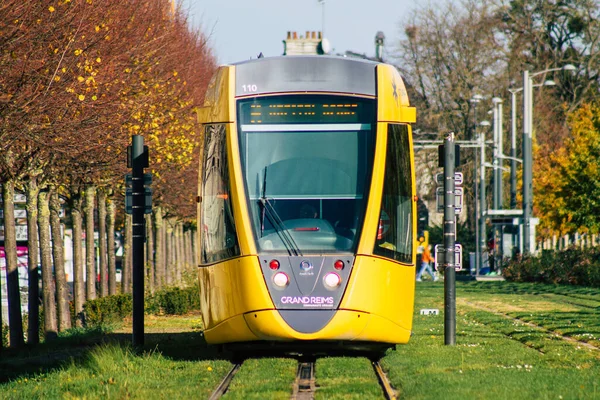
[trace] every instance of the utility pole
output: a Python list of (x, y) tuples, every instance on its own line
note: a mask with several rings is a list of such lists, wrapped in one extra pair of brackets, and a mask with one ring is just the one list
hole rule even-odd
[(321, 31), (322, 35), (322, 38), (325, 38), (325, 0), (318, 0), (319, 3), (321, 3), (322, 9), (322, 27)]

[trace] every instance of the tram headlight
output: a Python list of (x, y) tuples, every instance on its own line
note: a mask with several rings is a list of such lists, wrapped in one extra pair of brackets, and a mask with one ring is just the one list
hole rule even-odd
[(341, 285), (341, 278), (337, 273), (333, 272), (328, 272), (324, 277), (324, 283), (326, 287), (330, 289), (334, 289)]
[(273, 281), (275, 285), (281, 288), (282, 288), (286, 287), (289, 283), (289, 277), (283, 272), (277, 272), (273, 277)]

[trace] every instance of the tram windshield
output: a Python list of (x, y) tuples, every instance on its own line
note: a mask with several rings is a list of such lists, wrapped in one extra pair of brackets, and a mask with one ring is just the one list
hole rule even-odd
[(240, 147), (242, 162), (252, 224), (259, 251), (287, 252), (292, 255), (340, 252), (352, 252), (356, 247), (365, 212), (374, 153), (375, 131), (375, 101), (370, 99), (319, 95), (290, 95), (256, 98), (238, 101), (238, 112)]

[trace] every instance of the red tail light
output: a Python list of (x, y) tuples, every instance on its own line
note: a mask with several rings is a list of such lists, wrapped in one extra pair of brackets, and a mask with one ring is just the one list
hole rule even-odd
[(334, 264), (334, 268), (337, 270), (342, 270), (344, 267), (344, 262), (341, 260), (337, 260)]
[(280, 264), (278, 260), (271, 260), (269, 264), (270, 269), (273, 270), (278, 270), (280, 266)]

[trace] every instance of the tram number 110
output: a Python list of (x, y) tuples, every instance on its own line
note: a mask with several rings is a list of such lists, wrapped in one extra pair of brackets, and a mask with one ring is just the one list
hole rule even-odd
[(256, 84), (250, 84), (246, 85), (242, 85), (243, 92), (247, 93), (256, 92), (258, 91), (258, 88)]

